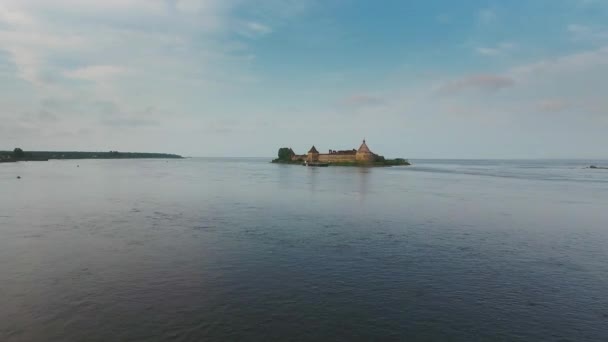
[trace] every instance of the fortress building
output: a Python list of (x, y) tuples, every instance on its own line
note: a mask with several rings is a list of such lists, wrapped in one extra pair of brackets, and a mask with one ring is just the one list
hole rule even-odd
[(378, 156), (371, 151), (367, 145), (364, 139), (358, 150), (354, 149), (350, 150), (342, 150), (338, 151), (330, 149), (328, 153), (319, 153), (315, 146), (313, 145), (306, 155), (292, 155), (292, 161), (300, 160), (304, 160), (308, 162), (331, 163), (363, 163), (374, 162)]

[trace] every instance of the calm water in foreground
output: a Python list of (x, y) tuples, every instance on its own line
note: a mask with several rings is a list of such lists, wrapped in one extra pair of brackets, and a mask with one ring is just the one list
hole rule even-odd
[(583, 169), (591, 161), (414, 161), (417, 166), (386, 168), (311, 168), (268, 164), (265, 160), (188, 159), (184, 160), (89, 160), (0, 164), (0, 341), (95, 341), (300, 340), (603, 341), (608, 340), (608, 170)]

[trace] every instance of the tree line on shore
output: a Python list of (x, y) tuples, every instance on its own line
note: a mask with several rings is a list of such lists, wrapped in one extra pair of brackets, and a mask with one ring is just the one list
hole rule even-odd
[(0, 162), (19, 161), (45, 161), (51, 159), (122, 159), (145, 158), (169, 158), (174, 159), (183, 158), (179, 155), (174, 154), (156, 153), (122, 152), (115, 151), (103, 152), (88, 152), (66, 151), (27, 151), (27, 152), (20, 148), (16, 148), (11, 151), (0, 151)]

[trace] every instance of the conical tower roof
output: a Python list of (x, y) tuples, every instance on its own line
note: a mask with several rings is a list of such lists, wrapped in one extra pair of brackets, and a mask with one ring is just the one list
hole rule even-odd
[(372, 153), (370, 149), (368, 147), (366, 143), (365, 139), (364, 139), (361, 145), (358, 150), (358, 153)]
[(316, 153), (318, 154), (319, 152), (317, 150), (314, 145), (313, 145), (311, 149), (310, 149), (308, 153)]

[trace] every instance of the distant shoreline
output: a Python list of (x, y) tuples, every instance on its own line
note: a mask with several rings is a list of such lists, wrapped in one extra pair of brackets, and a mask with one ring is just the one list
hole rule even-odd
[(120, 152), (116, 151), (102, 152), (87, 152), (65, 151), (26, 151), (20, 156), (15, 156), (14, 151), (0, 151), (0, 163), (9, 162), (32, 161), (65, 160), (94, 159), (183, 159), (182, 155), (161, 153)]

